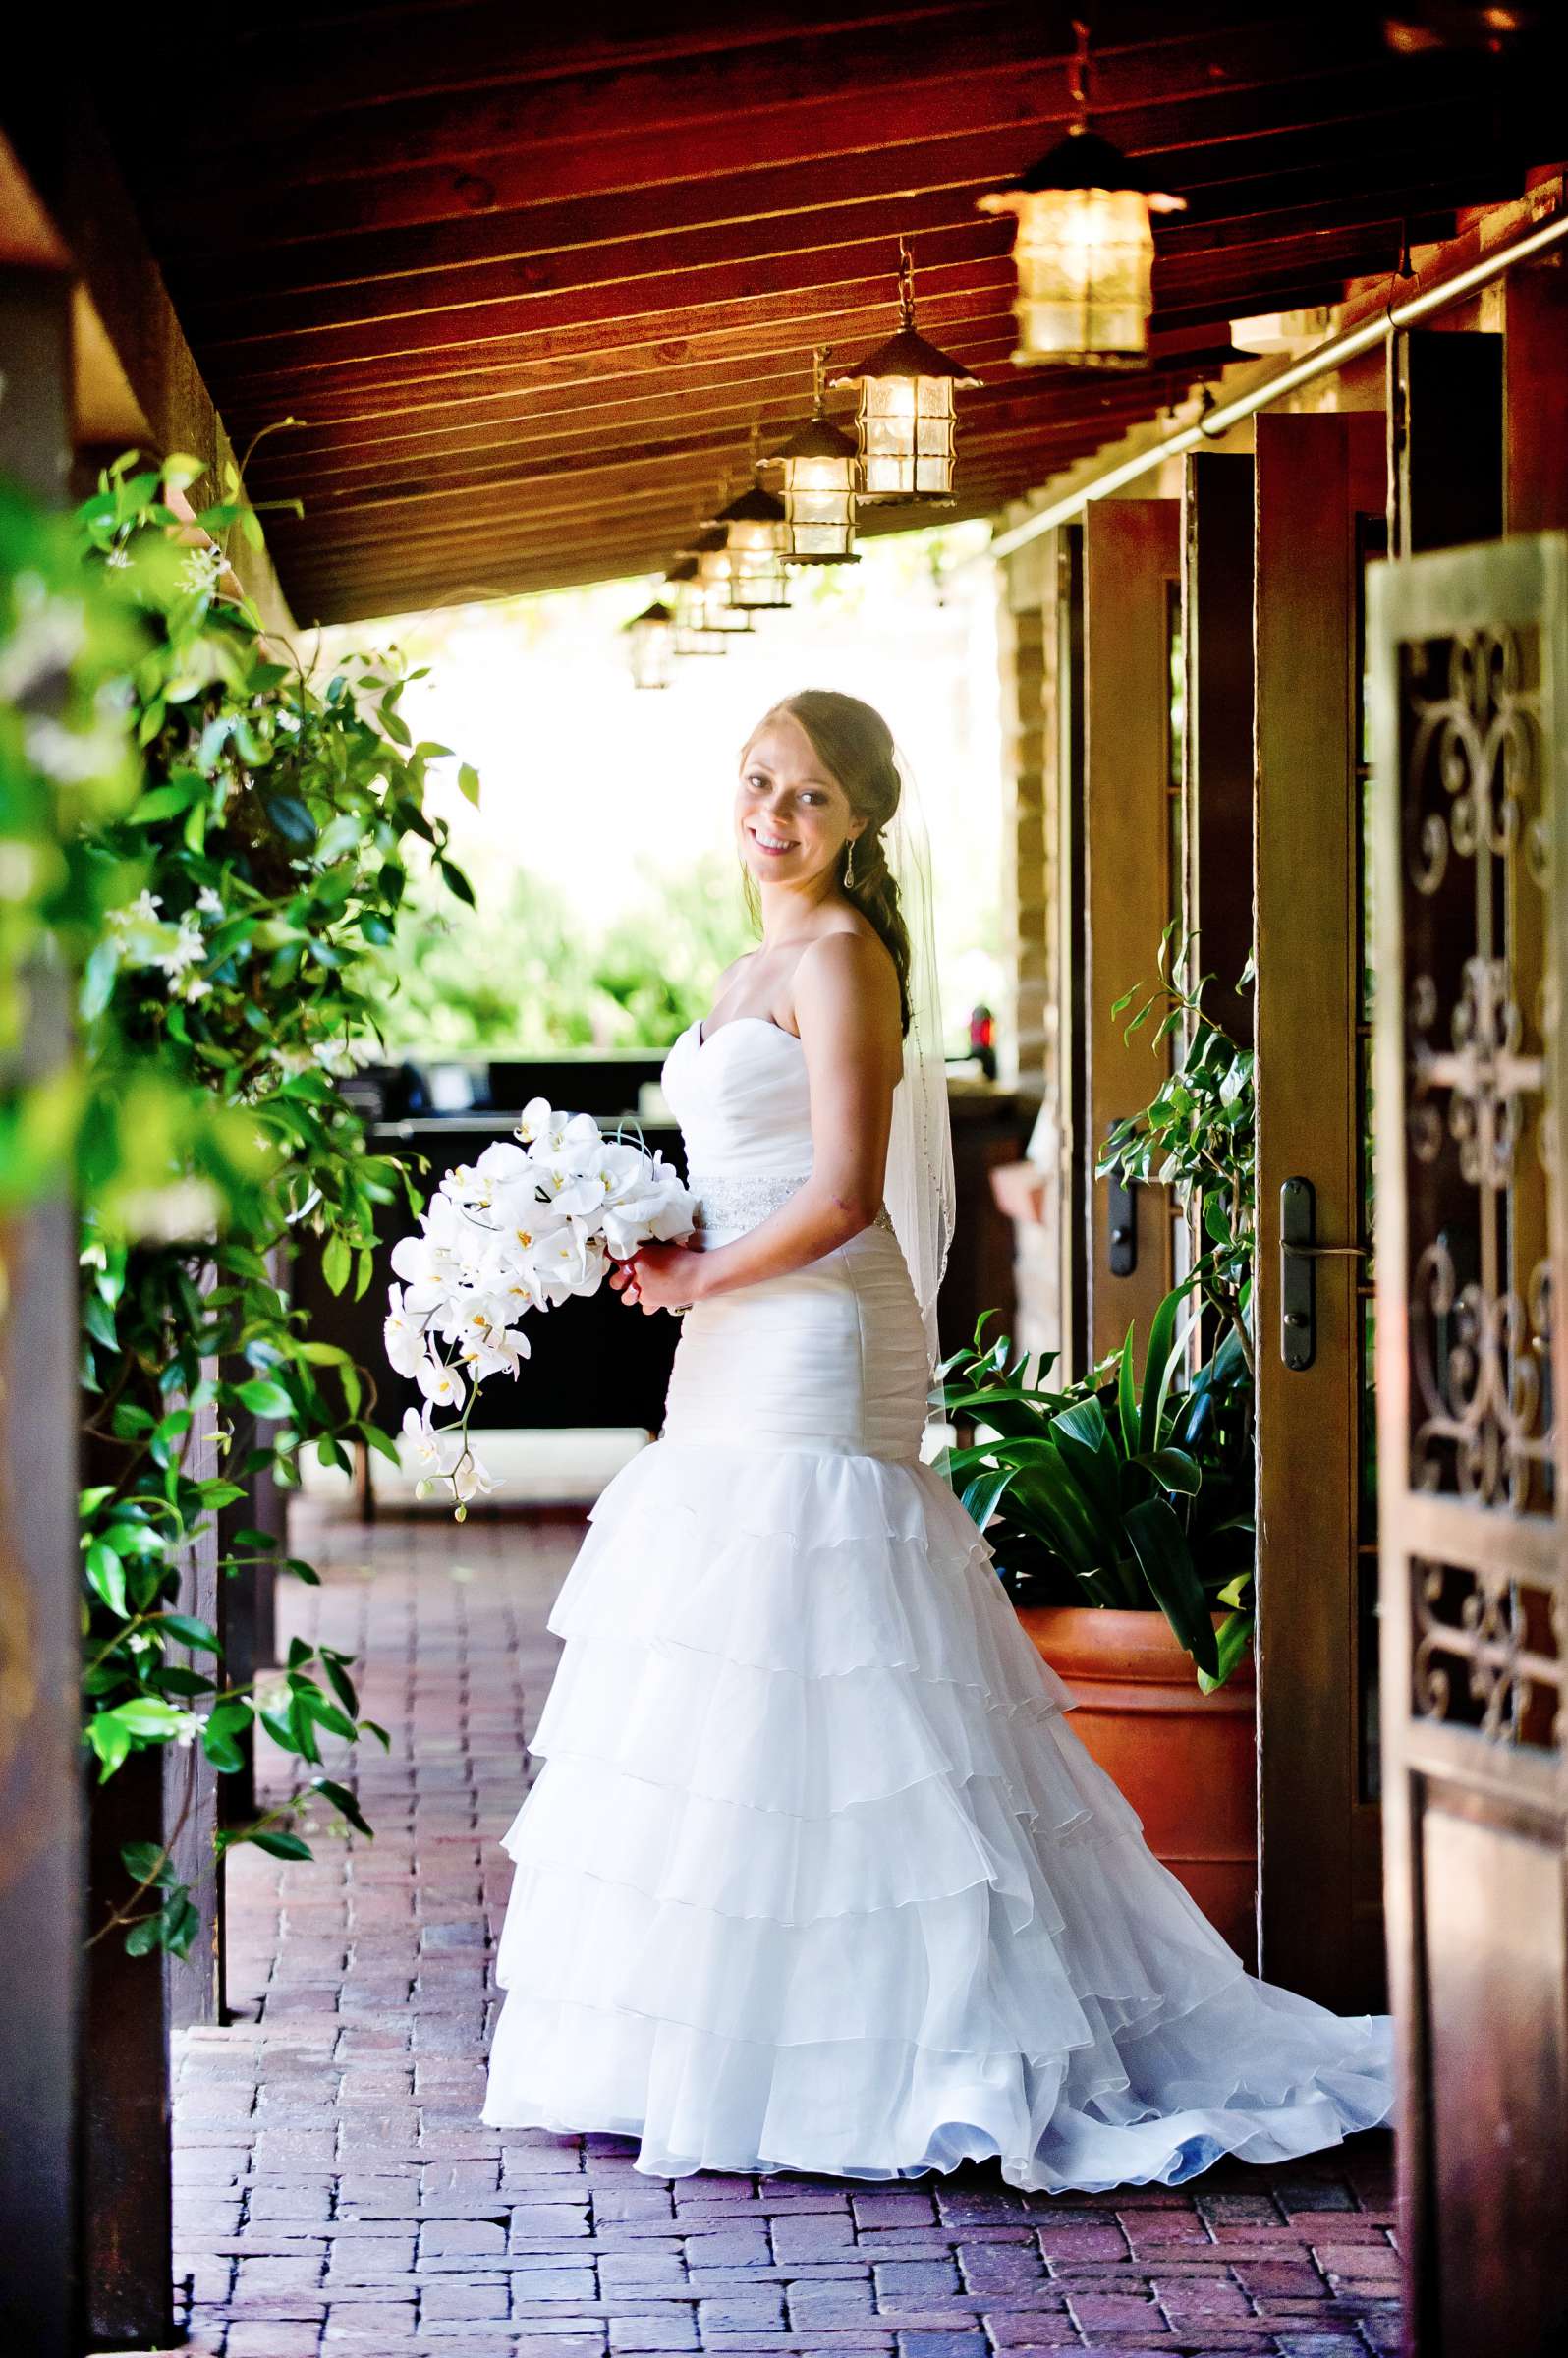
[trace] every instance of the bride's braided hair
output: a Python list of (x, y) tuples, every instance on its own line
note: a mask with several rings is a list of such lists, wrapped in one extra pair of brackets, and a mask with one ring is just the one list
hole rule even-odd
[[(805, 732), (825, 768), (842, 789), (854, 813), (868, 822), (854, 842), (850, 880), (846, 883), (841, 863), (838, 882), (846, 898), (865, 916), (892, 956), (899, 983), (902, 1029), (909, 1031), (911, 946), (897, 883), (887, 864), (884, 830), (898, 809), (901, 787), (892, 733), (881, 715), (869, 704), (843, 692), (807, 689), (780, 701), (764, 715), (747, 744), (778, 717), (792, 717)], [(756, 886), (748, 874), (746, 887), (749, 906), (756, 917)]]

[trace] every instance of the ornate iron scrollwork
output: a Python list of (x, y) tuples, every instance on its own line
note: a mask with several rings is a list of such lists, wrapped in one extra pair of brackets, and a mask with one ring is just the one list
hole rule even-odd
[[(1546, 888), (1549, 870), (1537, 629), (1496, 625), (1405, 644), (1401, 731), (1405, 925), (1410, 973), (1405, 994), (1410, 1489), (1497, 1516), (1540, 1521), (1557, 1513), (1550, 1241), (1555, 1168), (1549, 1048), (1555, 1010)], [(1564, 1584), (1544, 1571), (1534, 1580), (1507, 1545), (1487, 1565), (1410, 1561), (1414, 1712), (1471, 1727), (1493, 1743), (1558, 1747), (1565, 1737)]]

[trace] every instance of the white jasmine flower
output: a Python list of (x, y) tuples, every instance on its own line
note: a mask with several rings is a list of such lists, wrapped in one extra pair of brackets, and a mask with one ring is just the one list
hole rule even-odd
[(111, 927), (122, 932), (137, 925), (155, 924), (159, 922), (162, 905), (161, 897), (152, 893), (149, 889), (144, 889), (132, 904), (108, 912), (106, 921)]
[(186, 593), (196, 596), (208, 595), (216, 587), (225, 569), (222, 553), (214, 545), (190, 549), (181, 568), (180, 586)]
[(129, 569), (130, 560), (128, 551), (123, 544), (118, 543), (105, 552), (104, 563), (111, 569)]
[(205, 944), (199, 928), (183, 919), (171, 939), (162, 949), (155, 951), (148, 963), (158, 968), (165, 975), (172, 989), (192, 967), (197, 964), (205, 954)]
[(224, 903), (214, 888), (210, 886), (203, 886), (198, 893), (195, 906), (196, 913), (215, 921), (222, 920), (226, 914)]

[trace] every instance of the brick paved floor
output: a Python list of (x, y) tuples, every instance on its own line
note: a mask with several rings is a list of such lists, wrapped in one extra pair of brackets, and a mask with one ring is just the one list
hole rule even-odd
[(231, 1992), (242, 2018), (182, 2039), (177, 2091), (177, 2260), (195, 2351), (232, 2358), (312, 2358), (319, 2350), (390, 2358), (615, 2358), (640, 2352), (837, 2353), (840, 2358), (1005, 2358), (1029, 2350), (1272, 2358), (1358, 2358), (1398, 2348), (1386, 2139), (1370, 2137), (1323, 2161), (1270, 2172), (1224, 2165), (1185, 2189), (1062, 2198), (1020, 2196), (986, 2169), (884, 2190), (802, 2178), (651, 2180), (635, 2174), (625, 2141), (485, 2130), (479, 2123), (490, 1933), (504, 1903), (508, 1863), (495, 1844), (519, 1799), (523, 1735), (537, 1716), (554, 1653), (542, 1619), (580, 1535), (571, 1520), (390, 1520), (369, 1531), (308, 1507), (296, 1540), (327, 1575), (320, 1593), (289, 1589), (289, 1621), (365, 1656), (364, 1708), (392, 1731), (393, 1753), (360, 1760), (358, 1783), (376, 1840), (323, 1838), (314, 1865), (279, 1867), (248, 1849), (233, 1871)]

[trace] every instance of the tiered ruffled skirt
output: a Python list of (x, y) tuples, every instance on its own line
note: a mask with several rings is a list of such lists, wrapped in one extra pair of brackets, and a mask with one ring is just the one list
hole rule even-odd
[(992, 2157), (1020, 2187), (1092, 2189), (1188, 2177), (1228, 2152), (1259, 2162), (1310, 2152), (1385, 2118), (1391, 2105), (1386, 2020), (1340, 2017), (1252, 1978), (1144, 1843), (1136, 1816), (1063, 1721), (1072, 1698), (1024, 1637), (973, 1525), (941, 1479), (920, 1463), (839, 1451), (665, 1438), (609, 1485), (550, 1620), (566, 1651), (532, 1747), (545, 1763), (506, 1840), (518, 1870), (498, 1960), (506, 1997), (491, 2057), (486, 2121), (639, 2137), (638, 2167), (658, 2174), (789, 2168), (880, 2180)]

